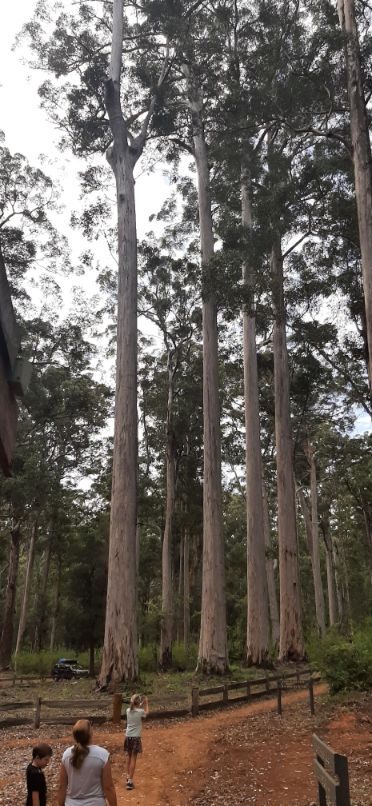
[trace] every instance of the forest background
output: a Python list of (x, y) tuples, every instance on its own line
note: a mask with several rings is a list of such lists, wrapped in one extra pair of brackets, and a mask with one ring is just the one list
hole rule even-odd
[[(230, 661), (268, 662), (275, 657), (279, 636), (279, 565), (278, 454), (274, 433), (279, 409), (274, 373), (275, 331), (286, 335), (292, 448), (284, 461), (296, 498), (295, 520), (283, 527), (294, 532), (298, 549), (302, 628), (308, 640), (335, 625), (348, 639), (370, 610), (372, 590), (371, 397), (368, 382), (368, 351), (343, 44), (335, 3), (185, 3), (128, 4), (124, 37), (123, 102), (135, 129), (153, 92), (155, 99), (146, 147), (136, 170), (137, 215), (139, 239), (139, 433), (137, 547), (138, 598), (135, 610), (142, 666), (196, 663), (202, 608), (203, 474), (202, 303), (213, 296), (218, 318), (222, 475), (221, 516), (226, 575), (226, 623)], [(12, 479), (1, 479), (0, 548), (2, 666), (8, 666), (13, 652), (22, 664), (21, 650), (90, 649), (92, 659), (104, 636), (112, 453), (116, 297), (115, 194), (105, 152), (111, 140), (103, 92), (111, 45), (111, 3), (83, 2), (60, 5), (41, 2), (17, 45), (29, 63), (30, 87), (40, 87), (41, 114), (9, 75), (9, 114), (4, 116), (5, 139), (1, 142), (1, 247), (23, 333), (23, 352), (34, 364), (30, 389), (20, 408), (18, 447)], [(247, 551), (242, 311), (256, 327), (262, 470), (247, 489), (260, 489), (264, 566), (251, 565), (260, 552)], [(200, 270), (199, 231), (202, 220), (196, 189), (195, 155), (200, 134), (208, 151), (208, 177), (215, 240), (208, 272)], [(245, 578), (251, 571), (251, 593), (259, 577), (262, 597), (256, 627), (266, 607), (269, 627), (264, 649), (249, 658), (249, 630), (254, 631)], [(356, 2), (365, 103), (370, 100), (370, 7)], [(39, 162), (30, 138), (35, 118), (45, 158)], [(217, 584), (215, 594), (224, 611), (224, 585)], [(278, 296), (281, 264), (284, 271), (284, 297)], [(21, 91), (27, 106), (14, 102)]]

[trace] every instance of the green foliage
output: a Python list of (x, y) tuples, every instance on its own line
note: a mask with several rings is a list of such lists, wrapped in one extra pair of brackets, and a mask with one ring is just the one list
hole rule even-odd
[[(89, 659), (88, 652), (77, 652), (65, 647), (60, 647), (55, 650), (42, 650), (38, 652), (24, 651), (13, 657), (12, 662), (12, 666), (17, 675), (27, 675), (45, 677), (49, 677), (53, 666), (60, 657), (74, 658), (85, 668), (89, 668)], [(100, 656), (98, 652), (95, 659), (97, 664)]]
[(355, 630), (352, 637), (346, 638), (336, 629), (329, 630), (322, 642), (314, 636), (309, 641), (308, 650), (310, 659), (314, 666), (320, 670), (329, 684), (332, 694), (345, 690), (369, 690), (372, 686), (372, 620), (368, 619), (359, 629)]
[(179, 671), (190, 671), (195, 670), (197, 662), (198, 651), (198, 647), (196, 643), (192, 643), (185, 647), (183, 643), (179, 642), (174, 644), (172, 650), (172, 666)]

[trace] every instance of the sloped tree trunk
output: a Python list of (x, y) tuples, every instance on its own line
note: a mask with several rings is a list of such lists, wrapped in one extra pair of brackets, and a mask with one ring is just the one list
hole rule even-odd
[(62, 562), (60, 557), (58, 557), (57, 566), (57, 576), (54, 597), (52, 608), (51, 623), (50, 636), (49, 649), (53, 651), (55, 643), (56, 630), (59, 611), (60, 601), (61, 578), (62, 574)]
[(173, 404), (174, 388), (175, 366), (173, 366), (173, 356), (168, 352), (168, 390), (167, 413), (167, 442), (166, 465), (166, 509), (162, 551), (162, 616), (160, 650), (160, 664), (163, 669), (167, 669), (171, 665), (172, 659), (173, 624), (174, 619), (173, 608), (172, 552), (172, 546), (173, 524), (175, 508), (176, 488), (176, 443), (173, 425)]
[[(255, 275), (251, 262), (248, 258), (243, 265), (243, 281), (246, 300), (243, 312), (243, 352), (245, 415), (247, 538), (247, 633), (246, 660), (249, 665), (264, 665), (267, 659), (269, 650), (269, 625), (267, 583), (266, 579), (264, 517), (262, 497), (262, 465), (261, 452), (257, 361), (255, 307), (254, 295)], [(247, 165), (243, 162), (241, 173), (241, 209), (242, 225), (248, 239), (251, 235), (252, 227), (252, 216), (250, 198), (250, 180)]]
[(226, 621), (224, 551), (222, 511), (220, 416), (218, 372), (218, 344), (216, 295), (213, 286), (213, 268), (214, 242), (211, 207), (210, 184), (207, 148), (204, 136), (202, 111), (203, 105), (200, 89), (188, 66), (183, 66), (186, 79), (188, 98), (192, 119), (194, 152), (197, 172), (200, 234), (203, 281), (203, 420), (204, 446), (203, 521), (202, 609), (198, 661), (198, 669), (206, 673), (224, 674), (228, 667)]
[(20, 527), (17, 525), (12, 529), (10, 538), (9, 561), (4, 605), (3, 622), (0, 644), (0, 670), (8, 669), (11, 661), (14, 623), (15, 604), (17, 581), (19, 563), (20, 541)]
[(361, 254), (366, 317), (369, 361), (368, 360), (370, 389), (372, 389), (372, 165), (369, 127), (363, 85), (359, 43), (354, 0), (338, 0), (338, 11), (341, 29), (345, 37), (345, 55), (350, 113), (350, 117), (356, 197)]
[(35, 551), (38, 529), (38, 521), (36, 521), (32, 530), (30, 538), (24, 585), (18, 631), (15, 652), (16, 656), (20, 651), (26, 624), (30, 590), (34, 563)]
[(280, 596), (280, 642), (279, 657), (281, 661), (288, 660), (298, 661), (304, 659), (304, 646), (301, 614), (295, 495), (294, 484), (293, 447), (289, 397), (289, 373), (286, 337), (286, 320), (283, 283), (283, 264), (280, 235), (274, 232), (271, 256), (274, 319), (273, 338), (275, 404), (275, 428), (277, 471), (278, 517)]
[(271, 639), (274, 646), (279, 646), (280, 632), (279, 612), (275, 581), (274, 561), (271, 555), (272, 548), (269, 510), (266, 487), (264, 480), (262, 478), (262, 496), (264, 516), (264, 529), (265, 543), (266, 565), (266, 571), (270, 618), (271, 634)]

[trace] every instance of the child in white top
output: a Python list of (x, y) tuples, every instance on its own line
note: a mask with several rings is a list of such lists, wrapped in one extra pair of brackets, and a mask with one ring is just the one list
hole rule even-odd
[(135, 770), (138, 753), (142, 753), (142, 743), (141, 739), (142, 727), (142, 721), (147, 715), (149, 711), (148, 701), (145, 695), (142, 699), (139, 694), (135, 694), (131, 697), (130, 706), (127, 710), (127, 723), (124, 746), (124, 750), (127, 755), (127, 789), (134, 789), (133, 777)]

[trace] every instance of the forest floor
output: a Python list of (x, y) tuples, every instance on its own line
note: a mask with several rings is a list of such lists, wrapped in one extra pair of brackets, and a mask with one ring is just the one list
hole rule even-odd
[[(276, 715), (276, 700), (267, 700), (241, 706), (236, 706), (197, 717), (148, 723), (144, 729), (144, 754), (139, 759), (135, 778), (136, 788), (128, 793), (125, 787), (123, 744), (123, 730), (108, 724), (95, 730), (95, 741), (110, 750), (120, 806), (242, 806), (309, 806), (316, 802), (316, 791), (312, 767), (311, 735), (315, 731), (336, 750), (347, 755), (349, 760), (352, 806), (372, 806), (372, 695), (356, 695), (343, 700), (333, 700), (327, 696), (325, 685), (316, 686), (316, 716), (310, 717), (306, 691), (290, 691), (283, 694), (283, 716)], [(47, 772), (51, 806), (56, 804), (55, 796), (61, 752), (71, 740), (66, 728), (48, 726), (35, 731), (29, 727), (3, 730), (0, 736), (1, 763), (0, 774), (0, 806), (24, 806), (24, 772), (33, 742), (38, 739), (51, 742), (55, 753)]]

